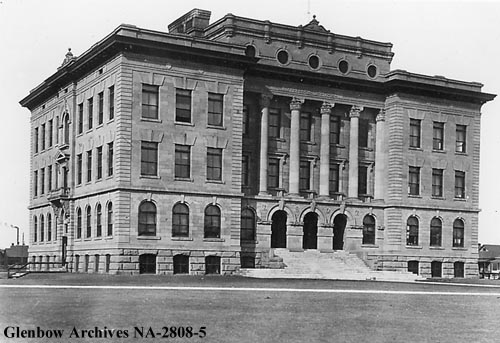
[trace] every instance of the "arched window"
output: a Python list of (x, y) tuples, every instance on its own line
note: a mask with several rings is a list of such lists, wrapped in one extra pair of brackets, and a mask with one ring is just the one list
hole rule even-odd
[(173, 206), (172, 212), (172, 237), (189, 237), (189, 210), (188, 206), (182, 203), (178, 203)]
[(47, 241), (51, 241), (52, 239), (52, 220), (51, 215), (49, 212), (47, 215)]
[(107, 235), (110, 236), (113, 234), (113, 206), (111, 202), (109, 202), (107, 206)]
[(63, 143), (65, 144), (69, 144), (69, 137), (70, 133), (69, 126), (69, 115), (67, 112), (63, 114)]
[(464, 224), (463, 220), (459, 219), (456, 219), (453, 224), (453, 247), (464, 247)]
[(181, 254), (180, 254), (173, 256), (173, 269), (174, 267), (173, 273), (176, 274), (189, 274), (189, 256)]
[(45, 231), (44, 224), (44, 216), (42, 215), (40, 215), (40, 242), (43, 242), (44, 240), (44, 229)]
[(406, 245), (411, 246), (417, 246), (418, 244), (419, 228), (419, 222), (417, 218), (413, 216), (412, 216), (408, 218), (407, 223), (407, 229), (406, 233), (407, 239)]
[(371, 244), (371, 245), (375, 244), (375, 218), (371, 215), (366, 215), (363, 220), (363, 233), (362, 244)]
[(91, 207), (89, 206), (87, 206), (86, 211), (86, 233), (85, 237), (88, 238), (92, 237), (91, 236), (92, 225), (91, 218)]
[(34, 233), (33, 238), (33, 242), (37, 242), (38, 238), (38, 220), (36, 216), (33, 217), (34, 228), (33, 233)]
[(251, 209), (247, 208), (242, 210), (241, 215), (241, 234), (240, 239), (243, 241), (255, 241), (255, 224), (256, 226), (254, 213)]
[(217, 206), (213, 205), (208, 205), (205, 210), (204, 225), (204, 238), (220, 238), (221, 222), (221, 215), (220, 210)]
[(430, 246), (441, 246), (442, 242), (440, 241), (442, 241), (441, 236), (442, 238), (442, 223), (440, 219), (436, 217), (435, 217), (431, 220), (430, 229)]
[(76, 211), (77, 220), (76, 221), (76, 238), (79, 239), (82, 237), (82, 213), (81, 208), (78, 207)]
[(101, 204), (97, 204), (96, 211), (96, 237), (101, 237), (102, 235), (102, 209)]
[(156, 236), (156, 207), (154, 203), (150, 201), (145, 201), (140, 204), (139, 209), (139, 219), (138, 236)]

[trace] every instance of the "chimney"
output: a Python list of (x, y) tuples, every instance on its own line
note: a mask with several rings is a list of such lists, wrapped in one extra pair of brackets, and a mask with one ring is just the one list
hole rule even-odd
[(205, 28), (209, 26), (209, 24), (211, 13), (210, 11), (198, 9), (193, 9), (176, 20), (170, 24), (168, 26), (169, 33), (178, 34), (185, 34), (196, 37), (203, 37)]

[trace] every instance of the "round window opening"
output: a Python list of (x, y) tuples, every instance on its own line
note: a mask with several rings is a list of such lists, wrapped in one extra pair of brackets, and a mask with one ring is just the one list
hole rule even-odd
[(278, 52), (277, 57), (278, 61), (282, 64), (284, 64), (288, 63), (289, 57), (288, 52), (284, 50), (282, 50)]
[(367, 69), (368, 76), (372, 78), (375, 78), (377, 74), (377, 67), (374, 65), (370, 65)]
[(341, 73), (346, 74), (349, 70), (349, 63), (347, 61), (343, 60), (339, 62), (339, 69)]
[(318, 56), (314, 55), (309, 57), (309, 62), (308, 60), (309, 66), (313, 69), (318, 69), (320, 64), (320, 61)]
[(256, 50), (254, 46), (250, 45), (247, 45), (245, 51), (245, 55), (248, 57), (255, 57), (256, 55)]

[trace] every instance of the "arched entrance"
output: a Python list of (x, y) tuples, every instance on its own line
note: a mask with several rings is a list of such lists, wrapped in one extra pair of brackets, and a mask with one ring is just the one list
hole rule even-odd
[(304, 218), (303, 231), (303, 249), (317, 249), (317, 239), (318, 227), (317, 229), (318, 215), (315, 213), (311, 212), (306, 214)]
[(273, 215), (271, 219), (272, 220), (271, 229), (271, 248), (286, 248), (286, 235), (287, 229), (286, 225), (287, 219), (287, 213), (282, 210), (277, 210)]
[(334, 217), (333, 237), (333, 250), (343, 250), (344, 240), (344, 233), (347, 222), (347, 216), (343, 214), (339, 214)]

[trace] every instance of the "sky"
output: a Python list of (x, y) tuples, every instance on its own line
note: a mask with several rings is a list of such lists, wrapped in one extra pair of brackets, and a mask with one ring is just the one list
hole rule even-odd
[[(48, 1), (30, 0), (0, 0), (0, 115), (2, 119), (0, 129), (0, 249), (16, 241), (16, 231), (12, 226), (18, 226), (28, 242), (30, 167), (29, 163), (30, 143), (29, 111), (19, 105), (19, 101), (38, 85), (54, 73), (63, 60), (69, 47), (77, 57), (122, 23), (160, 31), (167, 31), (168, 24), (195, 7), (212, 11), (211, 23), (228, 13), (236, 15), (295, 26), (308, 24), (314, 14), (321, 24), (333, 33), (392, 43), (395, 55), (390, 69), (402, 69), (419, 74), (440, 75), (453, 79), (484, 83), (483, 92), (500, 94), (500, 77), (498, 60), (500, 55), (500, 1), (381, 1), (298, 0), (207, 1), (197, 0), (170, 1), (160, 0), (52, 0)], [(500, 144), (500, 98), (483, 106), (481, 132), (480, 201), (479, 243), (500, 244), (500, 230), (497, 226), (500, 221), (500, 184), (497, 177), (500, 164), (496, 158), (500, 155), (496, 149)]]

